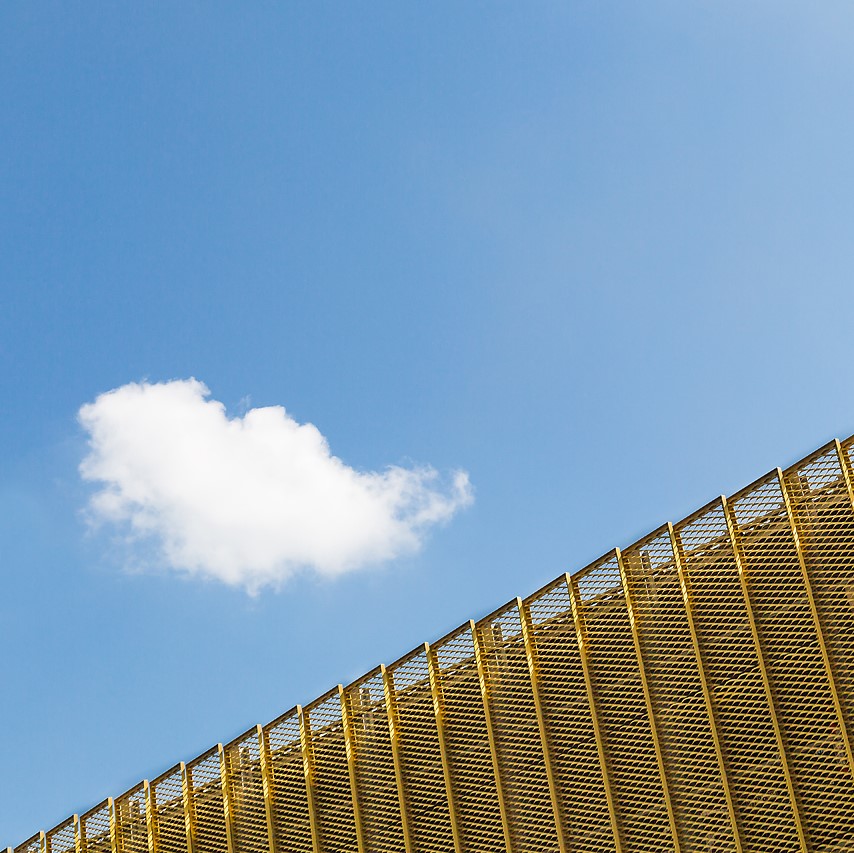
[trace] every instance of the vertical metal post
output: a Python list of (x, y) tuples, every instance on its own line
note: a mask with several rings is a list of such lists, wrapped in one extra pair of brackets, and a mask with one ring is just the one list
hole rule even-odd
[(434, 709), (440, 753), (446, 790), (446, 794), (455, 853), (463, 853), (463, 848), (453, 788), (453, 784), (444, 723), (444, 705), (440, 683), (440, 670), (435, 650), (426, 642), (424, 646), (428, 667), (428, 673)]
[(777, 744), (793, 815), (795, 825), (802, 851), (806, 853), (808, 849), (799, 806), (785, 749), (785, 745), (778, 717), (772, 690), (766, 667), (761, 641), (755, 618), (747, 576), (736, 530), (737, 523), (732, 509), (724, 495), (721, 499), (731, 545), (741, 585), (758, 664)]
[(808, 600), (812, 618), (817, 637), (840, 732), (843, 742), (850, 772), (854, 775), (854, 756), (832, 667), (817, 606), (815, 600), (811, 581), (805, 560), (789, 490), (781, 469), (777, 468), (777, 475), (786, 510), (790, 530), (795, 545), (802, 577)]
[(74, 835), (75, 853), (83, 853), (84, 848), (83, 837), (83, 828), (79, 816), (75, 813), (72, 819), (73, 821)]
[(188, 853), (196, 853), (196, 837), (195, 812), (192, 794), (192, 781), (188, 770), (183, 761), (179, 766), (180, 767), (182, 791), (182, 799), (185, 822), (185, 829), (187, 841)]
[(852, 507), (854, 507), (854, 489), (849, 468), (849, 461), (846, 453), (838, 439), (834, 439), (834, 443), (842, 473), (843, 480), (845, 484)]
[(404, 845), (406, 853), (415, 853), (412, 842), (408, 817), (403, 769), (399, 746), (400, 734), (393, 675), (386, 669), (385, 665), (381, 665), (385, 705), (389, 726), (389, 734), (399, 801), (402, 830), (404, 839)]
[(365, 844), (358, 793), (358, 783), (356, 763), (357, 751), (357, 745), (353, 726), (351, 710), (349, 704), (349, 698), (342, 685), (338, 684), (338, 690), (342, 719), (342, 726), (344, 734), (355, 826), (358, 853), (368, 853)]
[(615, 845), (615, 853), (622, 853), (622, 848), (617, 807), (611, 784), (606, 751), (599, 720), (595, 697), (595, 692), (589, 660), (588, 644), (581, 606), (581, 597), (575, 581), (566, 573), (565, 578), (569, 593), (572, 612), (585, 682), (586, 689), (602, 777)]
[(539, 668), (533, 634), (532, 620), (529, 607), (518, 596), (516, 600), (520, 619), (523, 639), (531, 682), (533, 698), (551, 801), (555, 822), (558, 844), (560, 853), (567, 853), (568, 850), (564, 836), (558, 788), (553, 767), (549, 737), (544, 715), (540, 693), (540, 685)]
[(259, 748), (259, 761), (265, 810), (265, 815), (268, 837), (269, 853), (278, 853), (275, 821), (274, 798), (274, 782), (271, 757), (268, 740), (264, 730), (259, 724), (256, 728)]
[(111, 853), (119, 853), (118, 844), (117, 818), (114, 799), (108, 797), (107, 804), (109, 819), (109, 829)]
[(148, 853), (158, 853), (158, 846), (155, 819), (155, 811), (156, 805), (154, 793), (148, 780), (144, 780), (143, 785), (143, 794), (145, 802), (145, 816)]
[(230, 785), (230, 775), (224, 747), (219, 742), (217, 749), (220, 771), (220, 781), (222, 794), (223, 810), (226, 834), (227, 853), (236, 853), (234, 830), (234, 807)]
[(632, 588), (624, 563), (620, 549), (614, 549), (620, 573), (636, 656), (648, 717), (653, 744), (674, 846), (675, 853), (680, 853), (681, 847), (678, 832), (678, 828), (665, 769), (664, 759), (658, 734), (651, 694), (644, 664), (638, 623), (634, 609)]
[(688, 624), (696, 660), (701, 687), (710, 727), (717, 761), (737, 853), (742, 853), (743, 847), (731, 788), (713, 703), (708, 685), (704, 662), (694, 619), (691, 590), (682, 558), (681, 545), (672, 524), (668, 522), (667, 526), (673, 555), (685, 606)]
[(306, 787), (307, 800), (313, 849), (313, 853), (323, 853), (318, 822), (315, 796), (313, 747), (311, 737), (309, 713), (300, 706), (297, 706), (300, 728), (300, 738)]
[(500, 762), (495, 738), (490, 705), (490, 697), (491, 687), (484, 659), (484, 651), (481, 646), (480, 633), (474, 621), (470, 620), (469, 625), (472, 636), (479, 679), (480, 688), (484, 710), (487, 733), (497, 792), (505, 844), (507, 853), (513, 853), (509, 821), (500, 772)]

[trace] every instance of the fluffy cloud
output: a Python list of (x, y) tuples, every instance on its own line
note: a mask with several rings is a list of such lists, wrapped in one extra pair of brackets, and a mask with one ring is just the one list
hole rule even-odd
[(444, 481), (432, 467), (389, 467), (381, 472), (358, 472), (331, 454), (327, 441), (314, 425), (297, 423), (281, 406), (250, 409), (241, 417), (230, 417), (201, 381), (190, 379), (158, 383), (132, 383), (103, 394), (79, 410), (79, 421), (89, 436), (89, 452), (79, 467), (82, 478), (99, 485), (89, 504), (93, 521), (116, 523), (130, 543), (155, 545), (159, 562), (179, 572), (213, 578), (254, 591), (266, 586), (277, 586), (301, 568), (330, 577), (418, 550), (429, 527), (445, 521), (473, 500), (467, 473), (457, 471)]

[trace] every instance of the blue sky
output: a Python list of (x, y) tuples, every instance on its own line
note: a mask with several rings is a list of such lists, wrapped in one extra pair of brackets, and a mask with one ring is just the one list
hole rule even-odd
[[(77, 4), (9, 1), (0, 6), (0, 582), (0, 844), (11, 844), (325, 691), (618, 546), (854, 429), (851, 383), (854, 249), (854, 20), (847, 4), (740, 3), (316, 4)], [(307, 570), (259, 591), (140, 562), (110, 523), (92, 533), (85, 510), (98, 487), (77, 472), (88, 445), (77, 411), (112, 388), (192, 378), (204, 383), (233, 419), (257, 407), (283, 406), (294, 422), (315, 424), (334, 455), (357, 473), (432, 469), (468, 472), (474, 501), (417, 533), (420, 545), (338, 577)]]

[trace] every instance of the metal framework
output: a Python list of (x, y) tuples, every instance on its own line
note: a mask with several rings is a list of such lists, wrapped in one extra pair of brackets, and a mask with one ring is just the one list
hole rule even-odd
[(614, 550), (595, 563), (456, 631), (231, 741), (27, 840), (6, 853), (497, 853), (569, 853), (573, 851), (854, 851), (854, 438), (830, 443), (785, 471), (775, 470), (731, 498), (719, 498), (678, 524), (663, 526), (628, 548)]

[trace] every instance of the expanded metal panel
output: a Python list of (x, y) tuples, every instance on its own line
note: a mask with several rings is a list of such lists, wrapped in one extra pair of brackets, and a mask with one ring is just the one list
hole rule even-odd
[(75, 815), (53, 829), (46, 833), (46, 849), (47, 853), (70, 853), (75, 850), (75, 839), (77, 824), (77, 816)]
[(152, 782), (150, 788), (153, 826), (158, 853), (187, 853), (188, 849), (186, 830), (184, 802), (182, 791), (182, 765), (179, 764)]
[(795, 543), (777, 476), (772, 475), (743, 491), (730, 502), (738, 526), (737, 536), (743, 559), (764, 659), (771, 685), (805, 832), (812, 847), (820, 849), (854, 832), (854, 782), (847, 768), (829, 765), (827, 755), (832, 746), (837, 719)]
[(300, 726), (298, 711), (294, 709), (264, 728), (264, 735), (269, 753), (272, 782), (271, 794), (275, 829), (275, 840), (280, 853), (312, 853), (311, 827), (309, 815), (304, 762), (301, 745)]
[(623, 552), (622, 557), (630, 588), (629, 592), (659, 741), (679, 840), (686, 850), (702, 849), (735, 850), (736, 846), (702, 688), (702, 684), (669, 530), (666, 526)]
[(194, 853), (223, 853), (227, 848), (227, 841), (221, 770), (221, 761), (218, 749), (216, 747), (188, 764), (186, 771), (189, 793), (194, 846)]
[(672, 528), (667, 527), (530, 596), (362, 678), (235, 740), (133, 789), (20, 844), (13, 853), (356, 853), (543, 853), (682, 850), (772, 853), (854, 850), (854, 469), (854, 438), (827, 446), (784, 472), (773, 472), (729, 500), (718, 500)]
[(110, 830), (112, 802), (107, 800), (81, 816), (79, 820), (80, 844), (80, 853), (110, 853), (112, 846)]
[(399, 853), (404, 847), (403, 825), (390, 736), (390, 732), (382, 673), (378, 668), (344, 690), (343, 699), (348, 705), (359, 810), (365, 847), (371, 853)]
[(745, 851), (798, 850), (799, 844), (785, 780), (750, 627), (747, 610), (722, 504), (718, 501), (675, 527), (683, 567), (690, 586), (692, 609), (706, 675), (714, 704), (715, 722), (725, 754), (727, 773), (739, 819), (739, 827)]
[(442, 706), (452, 781), (452, 789), (464, 853), (480, 853), (504, 850), (504, 838), (500, 811), (472, 634), (467, 624), (432, 647), (438, 664)]
[[(850, 476), (846, 478), (835, 443), (785, 472), (785, 476), (792, 498), (793, 510), (817, 608), (849, 737), (854, 739), (854, 510), (849, 490)], [(847, 764), (842, 727), (837, 731), (831, 734), (833, 762), (838, 768)], [(844, 461), (854, 448), (854, 444), (850, 440), (842, 450)]]
[(42, 833), (40, 832), (31, 838), (14, 848), (14, 853), (45, 853), (45, 840)]
[(524, 602), (530, 613), (540, 695), (552, 764), (557, 784), (564, 837), (569, 851), (613, 850), (614, 840), (605, 787), (597, 749), (595, 729), (589, 707), (584, 673), (566, 577), (562, 577)]
[(146, 786), (142, 783), (115, 799), (114, 807), (116, 819), (116, 838), (118, 853), (148, 853), (148, 840)]
[(619, 813), (620, 836), (625, 848), (642, 851), (658, 851), (672, 846), (672, 839), (637, 658), (616, 555), (608, 555), (575, 577), (580, 599), (580, 612), (587, 645), (598, 716), (603, 729), (608, 771)]
[(518, 607), (514, 602), (476, 625), (475, 632), (483, 668), (488, 707), (500, 769), (501, 793), (504, 801), (511, 838), (511, 848), (515, 851), (535, 850), (548, 853), (559, 849), (544, 757), (535, 708), (529, 668)]
[(268, 834), (260, 751), (259, 728), (254, 728), (224, 747), (224, 757), (226, 772), (229, 810), (232, 822), (235, 853), (268, 853)]
[(357, 840), (352, 795), (340, 698), (337, 689), (305, 709), (309, 731), (310, 762), (321, 847), (324, 853), (354, 853), (357, 849)]
[(388, 671), (393, 688), (396, 711), (395, 725), (398, 732), (407, 817), (414, 850), (425, 853), (453, 853), (454, 847), (438, 733), (430, 684), (427, 651), (422, 647), (390, 667)]

